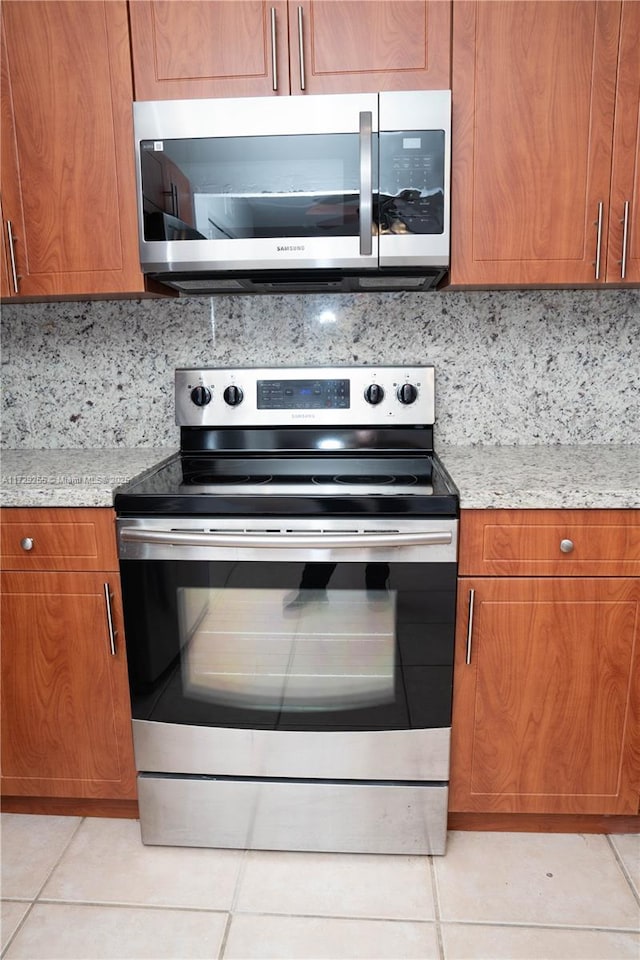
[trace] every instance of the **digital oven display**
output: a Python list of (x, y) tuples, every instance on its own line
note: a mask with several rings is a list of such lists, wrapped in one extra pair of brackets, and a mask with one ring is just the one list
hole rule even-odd
[(349, 409), (350, 405), (350, 381), (346, 379), (305, 379), (303, 380), (258, 380), (257, 385), (257, 408), (269, 410)]

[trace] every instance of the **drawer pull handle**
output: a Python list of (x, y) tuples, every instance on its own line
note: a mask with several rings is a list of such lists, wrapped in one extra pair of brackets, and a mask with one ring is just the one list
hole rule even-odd
[(34, 540), (29, 537), (24, 537), (20, 542), (21, 548), (25, 551), (31, 551), (34, 546)]
[(574, 544), (572, 540), (568, 539), (563, 539), (560, 543), (560, 551), (567, 554), (570, 553), (574, 550)]

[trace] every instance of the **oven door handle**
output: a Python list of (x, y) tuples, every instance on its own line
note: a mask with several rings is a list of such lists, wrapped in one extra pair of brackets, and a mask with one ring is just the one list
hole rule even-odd
[(331, 549), (362, 547), (401, 547), (405, 546), (451, 544), (453, 540), (452, 531), (440, 531), (411, 533), (305, 534), (288, 533), (283, 535), (271, 534), (190, 532), (126, 527), (120, 530), (121, 541), (179, 546), (226, 547), (314, 548)]

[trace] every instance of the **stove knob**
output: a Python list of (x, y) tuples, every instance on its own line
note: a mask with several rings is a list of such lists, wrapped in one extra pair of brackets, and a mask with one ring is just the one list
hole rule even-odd
[(372, 405), (377, 405), (384, 399), (384, 389), (378, 384), (373, 383), (367, 387), (364, 394), (366, 402)]
[(194, 404), (200, 407), (205, 406), (210, 403), (212, 398), (211, 391), (206, 387), (201, 385), (193, 388), (191, 392), (191, 399)]
[(413, 403), (417, 397), (417, 389), (412, 383), (404, 383), (398, 387), (397, 394), (398, 400), (403, 404), (408, 405)]
[(225, 389), (223, 394), (225, 402), (232, 407), (240, 404), (243, 399), (243, 392), (241, 388), (234, 385), (230, 385)]

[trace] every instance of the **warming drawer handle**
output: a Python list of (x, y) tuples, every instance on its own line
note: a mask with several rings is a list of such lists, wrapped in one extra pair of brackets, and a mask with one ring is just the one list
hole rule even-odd
[(140, 528), (123, 528), (120, 532), (120, 537), (123, 542), (136, 542), (179, 546), (228, 547), (307, 548), (322, 548), (397, 547), (419, 545), (452, 544), (453, 536), (452, 531), (439, 531), (415, 533), (337, 534), (286, 534), (282, 535), (238, 533), (223, 534), (217, 533), (192, 533), (179, 531), (151, 530)]

